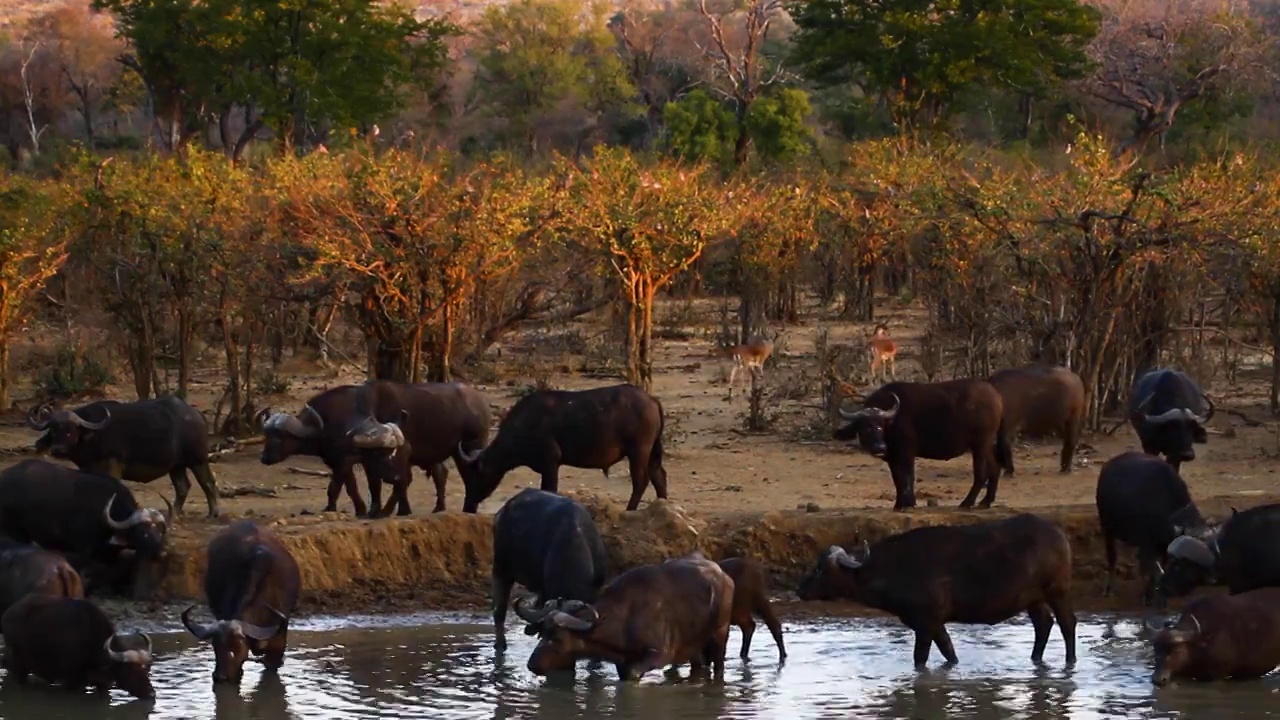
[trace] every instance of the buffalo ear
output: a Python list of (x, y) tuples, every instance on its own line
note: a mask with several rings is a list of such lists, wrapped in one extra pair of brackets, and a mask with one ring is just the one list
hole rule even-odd
[(524, 629), (524, 633), (528, 636), (535, 636), (539, 634), (541, 630), (541, 625), (529, 624)]

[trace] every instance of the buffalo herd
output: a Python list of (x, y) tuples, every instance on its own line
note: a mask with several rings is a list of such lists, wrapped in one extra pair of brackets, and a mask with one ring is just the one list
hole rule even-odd
[[(344, 489), (358, 517), (411, 514), (408, 492), (414, 466), (433, 477), (437, 512), (443, 511), (450, 458), (464, 486), (463, 512), (475, 513), (511, 470), (525, 466), (540, 476), (540, 488), (526, 488), (503, 503), (493, 520), (492, 596), (496, 651), (505, 652), (508, 607), (538, 641), (526, 665), (536, 675), (572, 670), (578, 659), (612, 664), (622, 679), (688, 664), (694, 672), (723, 671), (731, 625), (742, 630), (741, 656), (746, 659), (758, 617), (771, 631), (780, 660), (786, 657), (782, 628), (770, 604), (768, 576), (759, 562), (739, 556), (715, 562), (698, 552), (612, 574), (604, 539), (586, 508), (558, 492), (560, 466), (608, 470), (625, 459), (632, 484), (627, 510), (636, 510), (647, 488), (667, 499), (663, 405), (647, 392), (627, 384), (577, 391), (539, 390), (525, 395), (501, 417), (493, 434), (489, 398), (468, 384), (373, 381), (319, 392), (294, 413), (263, 409), (256, 418), (264, 435), (261, 462), (270, 466), (299, 455), (318, 457), (331, 471), (325, 510), (333, 512)], [(139, 698), (153, 698), (151, 638), (122, 632), (85, 594), (103, 588), (147, 597), (162, 577), (171, 525), (181, 516), (193, 473), (215, 518), (220, 511), (203, 414), (175, 397), (129, 403), (97, 402), (66, 410), (38, 407), (27, 420), (41, 434), (35, 446), (75, 466), (26, 459), (0, 472), (0, 623), (4, 637), (4, 667), (21, 683), (31, 675), (73, 688), (121, 689)], [(1179, 678), (1202, 680), (1258, 677), (1280, 665), (1280, 504), (1252, 508), (1216, 524), (1201, 514), (1178, 471), (1206, 439), (1214, 405), (1187, 374), (1162, 367), (1136, 377), (1127, 410), (1143, 451), (1122, 453), (1102, 465), (1095, 495), (1111, 591), (1119, 543), (1136, 548), (1143, 577), (1142, 605), (1158, 608), (1203, 586), (1225, 585), (1229, 594), (1193, 600), (1176, 621), (1154, 627), (1155, 685)], [(935, 646), (948, 664), (959, 662), (947, 624), (997, 624), (1025, 612), (1034, 628), (1033, 662), (1041, 663), (1056, 623), (1068, 664), (1076, 662), (1072, 543), (1060, 526), (1034, 514), (962, 525), (917, 527), (853, 549), (830, 546), (795, 588), (800, 601), (847, 599), (896, 617), (915, 634), (914, 662), (923, 667)], [(1062, 442), (1060, 470), (1070, 473), (1088, 405), (1084, 383), (1066, 367), (1033, 366), (997, 372), (989, 378), (923, 383), (889, 382), (868, 395), (832, 436), (853, 442), (888, 465), (898, 512), (916, 507), (916, 459), (972, 458), (973, 482), (960, 508), (992, 506), (1003, 474), (1014, 475), (1013, 444), (1020, 434), (1057, 436)], [(299, 568), (282, 539), (248, 519), (224, 526), (208, 543), (203, 567), (208, 619), (197, 619), (195, 604), (180, 613), (183, 627), (213, 650), (213, 681), (234, 684), (251, 654), (271, 672), (283, 666), (290, 621), (303, 590)], [(125, 481), (147, 483), (166, 474), (174, 485), (174, 503), (163, 509), (140, 506)], [(357, 463), (365, 470), (370, 503), (362, 498), (353, 473)], [(512, 602), (517, 583), (526, 592)]]

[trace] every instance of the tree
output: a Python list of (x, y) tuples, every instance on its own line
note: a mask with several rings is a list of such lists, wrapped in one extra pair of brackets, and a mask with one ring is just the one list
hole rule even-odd
[(665, 125), (664, 144), (668, 152), (678, 157), (696, 162), (703, 161), (725, 164), (732, 162), (739, 135), (743, 132), (733, 114), (722, 102), (712, 97), (705, 90), (697, 89), (676, 101), (667, 104), (663, 110)]
[(806, 123), (812, 109), (806, 91), (794, 88), (777, 88), (776, 90), (753, 103), (745, 119), (745, 132), (749, 134), (762, 159), (773, 161), (789, 160), (809, 154), (813, 146), (812, 134)]
[(636, 89), (645, 108), (648, 137), (656, 137), (663, 123), (665, 108), (674, 101), (694, 89), (699, 82), (698, 58), (693, 55), (692, 14), (690, 10), (674, 6), (654, 7), (642, 2), (630, 3), (609, 21), (609, 28), (617, 39), (619, 52), (632, 84)]
[(553, 114), (568, 107), (583, 114), (568, 121), (577, 146), (605, 113), (627, 110), (636, 93), (616, 50), (615, 41), (606, 25), (607, 7), (602, 1), (584, 4), (576, 0), (518, 0), (512, 3), (488, 7), (474, 28), (474, 56), (477, 67), (473, 92), (491, 116), (505, 125), (507, 138), (536, 151), (548, 132), (565, 128), (549, 127)]
[(788, 0), (786, 6), (797, 25), (791, 56), (804, 75), (821, 87), (850, 86), (885, 104), (901, 129), (942, 120), (950, 110), (953, 100), (965, 89), (976, 87), (1004, 88), (1022, 93), (1039, 93), (1061, 80), (1080, 76), (1087, 68), (1085, 48), (1097, 31), (1098, 11), (1075, 0), (979, 0), (961, 3), (954, 0), (889, 0), (872, 4), (855, 0)]
[(95, 121), (96, 113), (103, 103), (106, 93), (119, 77), (122, 67), (117, 60), (124, 48), (114, 31), (106, 15), (92, 12), (88, 2), (76, 1), (57, 6), (33, 20), (33, 30), (47, 47), (66, 84), (76, 98), (88, 146), (93, 148), (96, 134)]

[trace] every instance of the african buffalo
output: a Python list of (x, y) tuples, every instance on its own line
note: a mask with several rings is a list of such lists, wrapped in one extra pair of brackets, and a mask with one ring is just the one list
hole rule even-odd
[(773, 611), (767, 594), (768, 582), (764, 570), (757, 561), (746, 558), (728, 558), (718, 563), (734, 582), (734, 597), (731, 623), (741, 629), (743, 637), (740, 655), (743, 660), (748, 658), (750, 645), (756, 626), (753, 616), (759, 616), (765, 623), (777, 644), (780, 660), (785, 660), (786, 654), (781, 625)]
[(0, 539), (0, 615), (20, 599), (31, 593), (74, 599), (84, 598), (84, 586), (79, 574), (62, 555), (30, 544), (20, 543), (7, 539)]
[(897, 382), (886, 384), (866, 398), (863, 409), (851, 413), (841, 409), (840, 414), (848, 423), (835, 431), (834, 438), (840, 440), (858, 439), (862, 447), (888, 464), (896, 491), (895, 511), (915, 507), (915, 462), (917, 458), (949, 460), (966, 453), (972, 454), (974, 483), (959, 507), (972, 508), (980, 490), (987, 486), (980, 507), (989, 507), (995, 500), (1002, 468), (1012, 470), (1012, 454), (1006, 435), (1002, 430), (1003, 405), (999, 392), (988, 382), (974, 378), (934, 383), (913, 383)]
[(209, 518), (218, 516), (218, 492), (210, 464), (207, 422), (200, 412), (176, 397), (168, 396), (133, 402), (99, 401), (80, 406), (70, 411), (53, 411), (44, 406), (28, 415), (29, 426), (45, 433), (48, 439), (43, 440), (55, 458), (69, 460), (83, 470), (101, 473), (133, 482), (147, 483), (168, 474), (174, 488), (174, 511), (181, 515), (190, 487), (187, 470), (191, 471), (206, 496)]
[(527, 664), (530, 671), (538, 675), (571, 670), (578, 659), (596, 659), (614, 664), (621, 679), (638, 679), (650, 670), (689, 662), (696, 674), (711, 663), (718, 674), (722, 672), (732, 615), (734, 588), (733, 580), (715, 563), (703, 558), (678, 558), (655, 565), (640, 566), (623, 573), (604, 587), (595, 602), (548, 600), (538, 609), (527, 597), (516, 601), (514, 610), (525, 621), (540, 628), (540, 639)]
[(458, 466), (466, 487), (464, 512), (476, 512), (480, 503), (492, 494), (508, 471), (524, 465), (541, 475), (541, 490), (557, 492), (560, 465), (605, 470), (625, 458), (629, 460), (632, 491), (626, 510), (636, 510), (647, 485), (652, 485), (658, 499), (667, 499), (667, 476), (662, 464), (663, 452), (664, 409), (658, 400), (634, 385), (622, 384), (580, 391), (541, 390), (525, 396), (516, 403), (501, 422), (495, 440), (483, 450), (469, 451), (459, 447)]
[(932, 644), (936, 644), (950, 665), (959, 662), (945, 625), (952, 622), (994, 625), (1026, 611), (1036, 629), (1032, 661), (1041, 662), (1055, 618), (1063, 635), (1067, 663), (1075, 663), (1075, 617), (1071, 604), (1072, 554), (1068, 538), (1056, 524), (1028, 513), (1006, 519), (969, 525), (921, 527), (883, 539), (874, 546), (864, 546), (863, 558), (857, 559), (836, 545), (823, 552), (814, 571), (802, 581), (797, 593), (802, 600), (846, 599), (895, 615), (916, 634), (914, 661), (918, 667), (927, 663)]
[(1169, 563), (1158, 583), (1161, 593), (1170, 597), (1186, 595), (1199, 585), (1225, 585), (1231, 595), (1267, 587), (1280, 587), (1280, 504), (1268, 504), (1241, 511), (1232, 510), (1232, 515), (1214, 532), (1196, 537), (1181, 537), (1172, 541), (1167, 548)]
[[(407, 488), (411, 480), (411, 466), (428, 470), (452, 457), (457, 467), (462, 468), (462, 452), (482, 450), (489, 437), (490, 412), (488, 399), (473, 387), (459, 382), (410, 384), (388, 381), (370, 381), (357, 388), (356, 410), (348, 420), (346, 440), (362, 456), (370, 486), (372, 514), (388, 515), (398, 503), (400, 516), (410, 514)], [(436, 513), (445, 510), (445, 474), (436, 475)], [(378, 510), (383, 480), (393, 485), (392, 495), (384, 509)]]
[(496, 637), (495, 645), (498, 650), (506, 649), (504, 624), (513, 584), (518, 582), (535, 596), (537, 607), (552, 599), (573, 600), (589, 603), (594, 601), (606, 578), (606, 551), (594, 521), (585, 508), (572, 499), (534, 488), (526, 488), (507, 501), (493, 517), (494, 550), (492, 574), (493, 613)]
[[(371, 471), (360, 452), (352, 446), (347, 435), (356, 412), (358, 385), (343, 385), (328, 390), (309, 399), (297, 415), (264, 408), (255, 418), (262, 423), (264, 440), (260, 461), (265, 465), (276, 465), (294, 455), (318, 457), (331, 472), (324, 512), (336, 512), (338, 498), (344, 488), (352, 502), (355, 516), (366, 517), (369, 510), (357, 488), (353, 467), (358, 461), (363, 465), (373, 494), (374, 482), (378, 482), (379, 496), (371, 499), (375, 510), (380, 511), (380, 482), (378, 473)], [(437, 488), (445, 488), (448, 472), (444, 465), (436, 464), (428, 470)], [(442, 489), (438, 495), (438, 510), (443, 508)]]
[(1117, 561), (1117, 541), (1138, 548), (1139, 572), (1147, 579), (1142, 595), (1142, 604), (1147, 605), (1160, 598), (1155, 586), (1158, 579), (1166, 549), (1175, 538), (1189, 532), (1196, 533), (1205, 531), (1205, 521), (1192, 499), (1185, 483), (1174, 468), (1156, 456), (1133, 451), (1123, 453), (1107, 461), (1100, 470), (1096, 491), (1096, 505), (1103, 536), (1108, 570), (1104, 595), (1110, 594)]
[(214, 536), (208, 544), (205, 589), (208, 604), (215, 621), (207, 624), (196, 624), (189, 618), (195, 604), (183, 611), (181, 618), (187, 630), (199, 640), (211, 643), (215, 654), (214, 682), (238, 682), (243, 673), (243, 664), (251, 651), (261, 658), (267, 670), (276, 671), (283, 663), (287, 640), (289, 617), (296, 607), (301, 586), (298, 566), (289, 551), (273, 533), (247, 520), (238, 520)]
[(1238, 594), (1210, 596), (1193, 601), (1184, 608), (1180, 620), (1172, 627), (1158, 628), (1147, 626), (1157, 633), (1153, 640), (1155, 666), (1152, 683), (1161, 687), (1176, 678), (1204, 681), (1256, 679), (1280, 667), (1280, 588), (1261, 588)]
[[(1010, 448), (1020, 432), (1035, 436), (1057, 435), (1063, 442), (1060, 458), (1060, 472), (1065, 473), (1071, 472), (1073, 455), (1083, 426), (1086, 402), (1084, 385), (1079, 376), (1065, 367), (1035, 365), (1026, 367), (1002, 370), (991, 376), (989, 381), (1000, 393), (1003, 405), (1003, 433)], [(1009, 475), (1014, 474), (1011, 460)]]
[(29, 594), (10, 607), (0, 618), (4, 639), (3, 664), (12, 678), (23, 684), (33, 674), (50, 683), (61, 683), (68, 689), (80, 691), (89, 685), (104, 693), (115, 685), (141, 700), (155, 697), (149, 674), (152, 662), (151, 639), (144, 633), (128, 636), (117, 635), (112, 622), (102, 610), (87, 600), (35, 594)]
[(1151, 455), (1163, 455), (1176, 470), (1181, 464), (1195, 459), (1194, 443), (1207, 443), (1206, 423), (1214, 414), (1214, 405), (1195, 382), (1184, 373), (1171, 369), (1155, 369), (1138, 376), (1130, 392), (1129, 405), (1129, 419), (1139, 437), (1143, 450)]
[[(111, 476), (88, 472), (43, 460), (26, 459), (0, 472), (0, 534), (21, 542), (35, 543), (44, 548), (114, 567), (123, 549), (132, 549), (144, 567), (151, 568), (164, 556), (170, 517), (161, 511), (139, 507), (132, 493), (122, 481)], [(144, 595), (151, 589), (143, 586), (139, 573), (135, 578), (134, 595)]]

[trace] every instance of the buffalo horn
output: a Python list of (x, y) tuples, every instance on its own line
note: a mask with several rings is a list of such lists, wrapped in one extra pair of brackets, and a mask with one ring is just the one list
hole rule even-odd
[(527, 595), (516, 600), (513, 607), (516, 613), (520, 618), (528, 623), (536, 625), (542, 623), (550, 613), (552, 609), (551, 607), (546, 607), (539, 609), (534, 609), (534, 602), (537, 596)]
[(47, 429), (51, 423), (49, 416), (49, 407), (47, 404), (35, 407), (28, 413), (27, 420), (29, 426), (38, 431), (43, 431)]
[(1156, 633), (1157, 634), (1167, 629), (1169, 629), (1167, 624), (1160, 621), (1154, 618), (1146, 618), (1143, 623), (1145, 628), (1152, 633)]
[(320, 415), (308, 402), (304, 407), (301, 413), (304, 416), (309, 414), (314, 417), (316, 424), (316, 432), (323, 430), (324, 426), (323, 418)]
[(1199, 539), (1187, 535), (1183, 535), (1174, 539), (1167, 548), (1167, 554), (1171, 557), (1181, 558), (1196, 564), (1204, 568), (1212, 568), (1216, 559), (1213, 552), (1206, 543)]
[(130, 517), (123, 521), (115, 521), (111, 516), (111, 511), (117, 494), (113, 494), (104, 508), (103, 516), (105, 521), (111, 529), (118, 531), (127, 530), (142, 521), (141, 510), (135, 511)]
[(1144, 414), (1144, 418), (1147, 423), (1154, 424), (1161, 424), (1182, 419), (1198, 420), (1198, 416), (1194, 415), (1190, 410), (1174, 408), (1166, 411), (1157, 415)]
[(848, 554), (842, 547), (836, 546), (832, 546), (829, 550), (830, 554), (837, 562), (841, 566), (850, 570), (856, 570), (861, 567), (862, 563)]
[(197, 624), (192, 622), (189, 617), (191, 612), (196, 606), (192, 605), (181, 613), (181, 620), (186, 629), (194, 636), (201, 641), (207, 641), (214, 636), (217, 630), (216, 623), (206, 624)]
[(84, 419), (73, 411), (68, 413), (69, 419), (80, 427), (90, 430), (100, 430), (108, 424), (111, 418), (110, 411), (103, 407), (105, 418), (101, 421), (95, 423)]
[(144, 652), (147, 658), (150, 659), (152, 654), (153, 647), (151, 639), (148, 634), (144, 632), (141, 632), (137, 634), (141, 637), (145, 644)]
[(253, 416), (253, 423), (259, 426), (263, 426), (268, 418), (272, 415), (271, 408), (268, 406), (263, 408)]
[(842, 417), (849, 421), (857, 420), (865, 417), (878, 418), (887, 420), (895, 417), (900, 408), (900, 398), (894, 393), (889, 393), (894, 401), (893, 407), (887, 410), (874, 407), (866, 407), (854, 413), (850, 413), (841, 408), (839, 412)]
[(567, 612), (560, 610), (553, 610), (551, 614), (551, 620), (556, 625), (572, 631), (582, 632), (586, 632), (591, 630), (599, 619), (599, 615), (595, 608), (586, 604), (585, 609), (591, 613), (591, 620), (583, 620)]
[(125, 662), (126, 653), (117, 651), (112, 648), (113, 642), (117, 636), (113, 635), (108, 636), (104, 642), (104, 649), (111, 661), (116, 662)]
[(1170, 630), (1170, 636), (1176, 642), (1190, 642), (1196, 639), (1200, 634), (1202, 630), (1201, 626), (1194, 614), (1186, 616), (1190, 618), (1194, 625), (1194, 630)]
[(246, 636), (255, 640), (264, 641), (269, 640), (277, 635), (283, 628), (287, 618), (284, 614), (274, 608), (267, 606), (267, 609), (277, 616), (278, 621), (275, 627), (268, 627), (256, 625), (240, 620), (239, 623), (242, 633)]
[(161, 513), (166, 526), (170, 525), (174, 516), (174, 506), (165, 495), (161, 495), (161, 499), (165, 504), (167, 508), (167, 513)]
[(860, 562), (864, 563), (868, 561), (871, 553), (871, 549), (868, 541), (864, 539)]
[(478, 449), (469, 453), (463, 446), (461, 442), (459, 442), (458, 449), (459, 456), (466, 464), (474, 464), (480, 457), (484, 449)]

